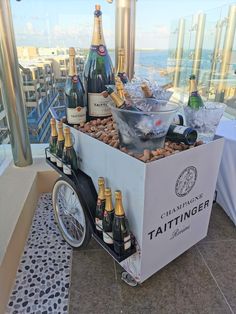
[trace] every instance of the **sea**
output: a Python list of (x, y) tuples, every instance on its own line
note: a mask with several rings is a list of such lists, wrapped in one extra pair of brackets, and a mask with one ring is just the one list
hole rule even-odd
[[(166, 71), (168, 58), (168, 50), (136, 50), (135, 53), (135, 68), (134, 66), (135, 77), (140, 78), (145, 78), (152, 81), (156, 81), (161, 85), (168, 83), (168, 78), (159, 73), (165, 71)], [(109, 51), (113, 64), (115, 64), (114, 58), (114, 51)]]

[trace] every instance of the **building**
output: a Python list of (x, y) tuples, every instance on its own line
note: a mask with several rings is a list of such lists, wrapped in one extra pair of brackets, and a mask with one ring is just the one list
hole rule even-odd
[(55, 86), (54, 74), (52, 64), (52, 62), (48, 60), (47, 61), (41, 60), (33, 60), (26, 62), (21, 63), (20, 73), (22, 78), (24, 95), (25, 99), (26, 108), (29, 131), (30, 139), (32, 143), (44, 142), (48, 142), (50, 134), (49, 124), (51, 116), (49, 111), (49, 107), (54, 105), (57, 101), (58, 93)]
[[(64, 91), (64, 86), (66, 78), (68, 74), (69, 61), (68, 50), (67, 48), (47, 48), (25, 47), (17, 47), (18, 54), (20, 65), (20, 72), (22, 79), (23, 88), (30, 139), (31, 143), (41, 143), (48, 142), (50, 135), (50, 121), (51, 115), (49, 109), (51, 107), (61, 107), (65, 106)], [(0, 143), (9, 143), (9, 135), (6, 130), (7, 126), (7, 122), (6, 113), (2, 101), (1, 88), (0, 90)], [(82, 75), (85, 60), (84, 56), (78, 54), (79, 50), (77, 48), (77, 55), (76, 60), (78, 73)]]

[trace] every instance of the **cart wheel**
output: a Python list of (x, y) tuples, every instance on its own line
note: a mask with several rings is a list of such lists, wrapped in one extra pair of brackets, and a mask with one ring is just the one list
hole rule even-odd
[(56, 182), (53, 188), (52, 196), (54, 212), (56, 221), (58, 225), (60, 231), (63, 237), (69, 245), (75, 248), (79, 248), (86, 247), (91, 237), (91, 231), (89, 223), (86, 212), (81, 204), (78, 193), (77, 193), (75, 188), (64, 178), (59, 178)]
[(125, 272), (122, 272), (121, 278), (124, 282), (130, 286), (134, 287), (138, 285), (138, 284), (135, 280), (128, 272), (124, 271)]

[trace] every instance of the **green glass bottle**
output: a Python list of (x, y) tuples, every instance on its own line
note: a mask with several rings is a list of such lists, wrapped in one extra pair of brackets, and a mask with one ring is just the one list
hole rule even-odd
[(113, 230), (114, 250), (117, 254), (122, 255), (130, 251), (131, 247), (131, 242), (130, 231), (129, 233), (127, 222), (125, 218), (125, 214), (122, 202), (122, 196), (121, 191), (116, 191), (115, 194), (115, 213), (113, 221)]
[(62, 160), (61, 160), (63, 155), (64, 143), (65, 141), (63, 131), (63, 124), (60, 120), (60, 122), (58, 122), (58, 136), (56, 150), (56, 156), (59, 157), (56, 161), (58, 167), (62, 168), (63, 166)]
[(192, 108), (193, 109), (197, 110), (204, 106), (203, 100), (202, 99), (198, 92), (197, 88), (197, 84), (195, 75), (191, 75), (189, 79), (190, 92), (188, 102), (188, 106)]
[(95, 220), (97, 233), (102, 236), (102, 228), (103, 228), (102, 224), (105, 207), (105, 181), (103, 177), (99, 177), (98, 180), (98, 195), (96, 208), (95, 215)]
[(114, 76), (112, 62), (107, 50), (103, 34), (102, 23), (102, 14), (100, 5), (96, 5), (94, 15), (94, 25), (92, 42), (87, 60), (85, 65), (84, 74), (84, 84), (87, 95), (88, 105), (87, 119), (89, 120), (99, 118), (107, 117), (111, 115), (111, 111), (107, 105), (110, 99), (102, 97), (101, 93), (106, 89), (105, 85), (114, 85)]
[(83, 85), (77, 73), (77, 69), (75, 59), (75, 50), (72, 46), (69, 49), (69, 74), (66, 80), (65, 88), (66, 102), (66, 108), (67, 120), (69, 124), (73, 125), (77, 125), (81, 123), (86, 123), (86, 112), (87, 110), (85, 93)]
[(118, 49), (118, 62), (116, 75), (120, 78), (123, 84), (129, 83), (128, 82), (128, 78), (126, 73), (125, 72), (125, 50), (123, 48), (119, 48), (121, 49)]
[(113, 236), (112, 229), (114, 214), (114, 210), (112, 202), (112, 195), (111, 190), (110, 188), (106, 188), (105, 191), (105, 200), (106, 198), (105, 204), (105, 208), (102, 222), (103, 232), (103, 241), (109, 245), (109, 246), (113, 246)]
[(124, 109), (132, 111), (136, 111), (138, 112), (143, 111), (138, 108), (132, 105), (127, 104), (125, 100), (120, 97), (111, 87), (108, 87), (106, 91), (114, 103), (116, 107), (120, 109)]
[(76, 172), (78, 169), (78, 163), (77, 158), (73, 145), (71, 138), (70, 130), (67, 126), (64, 130), (65, 140), (62, 158), (63, 164), (63, 172), (68, 175), (71, 175), (72, 173), (71, 169), (72, 170)]
[(53, 118), (51, 118), (50, 122), (51, 130), (51, 134), (49, 144), (49, 155), (46, 156), (53, 162), (56, 162), (56, 156), (55, 158), (56, 152), (57, 142), (58, 136), (56, 126), (56, 120)]

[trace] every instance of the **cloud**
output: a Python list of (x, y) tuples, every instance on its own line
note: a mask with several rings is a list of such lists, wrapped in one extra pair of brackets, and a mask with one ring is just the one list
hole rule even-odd
[(155, 25), (150, 28), (150, 30), (145, 30), (141, 28), (136, 30), (136, 48), (144, 48), (167, 49), (169, 41), (170, 31), (168, 27), (164, 25)]

